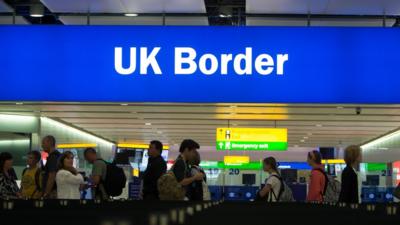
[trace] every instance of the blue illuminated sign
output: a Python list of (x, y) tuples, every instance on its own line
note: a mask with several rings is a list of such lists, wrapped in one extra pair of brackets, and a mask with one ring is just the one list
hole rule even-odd
[(400, 65), (399, 61), (400, 43), (400, 30), (393, 28), (364, 28), (256, 27), (212, 27), (136, 26), (0, 26), (0, 101), (33, 101), (132, 102), (197, 102), (269, 103), (400, 103)]

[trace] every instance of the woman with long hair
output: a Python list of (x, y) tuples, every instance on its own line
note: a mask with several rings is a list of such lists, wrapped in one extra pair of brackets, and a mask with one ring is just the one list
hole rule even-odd
[(0, 153), (0, 199), (4, 199), (11, 198), (11, 199), (20, 198), (21, 194), (17, 184), (15, 180), (16, 178), (12, 173), (11, 174), (13, 162), (13, 158), (11, 154), (7, 152), (4, 152)]
[(81, 174), (80, 175), (73, 166), (73, 162), (74, 156), (72, 152), (66, 150), (61, 156), (59, 162), (58, 169), (59, 169), (56, 175), (57, 193), (57, 199), (80, 199), (80, 190), (81, 184), (84, 184), (84, 180)]
[(278, 171), (278, 165), (275, 158), (271, 157), (268, 157), (263, 160), (263, 170), (269, 174), (269, 177), (267, 178), (265, 182), (265, 186), (259, 191), (258, 195), (262, 198), (266, 198), (270, 202), (275, 202), (279, 201), (282, 183), (281, 178)]

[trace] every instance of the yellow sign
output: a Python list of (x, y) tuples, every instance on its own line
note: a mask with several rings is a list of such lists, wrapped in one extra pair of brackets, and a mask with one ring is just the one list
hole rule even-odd
[(217, 128), (216, 133), (216, 150), (228, 150), (251, 151), (287, 151), (287, 128)]
[(66, 149), (83, 148), (89, 148), (89, 147), (93, 148), (97, 147), (97, 144), (93, 143), (82, 143), (78, 144), (58, 144), (57, 147), (59, 149)]
[(224, 156), (224, 164), (227, 165), (235, 165), (248, 164), (250, 161), (250, 157), (248, 156)]
[(329, 159), (327, 160), (322, 160), (322, 163), (325, 164), (345, 164), (345, 161), (342, 159)]
[[(143, 149), (147, 149), (149, 148), (149, 144), (137, 144), (123, 143), (119, 143), (118, 146), (120, 148), (130, 148)], [(168, 145), (164, 145), (163, 148), (163, 150), (168, 150), (169, 148), (169, 146)]]
[(217, 128), (217, 134), (216, 141), (238, 141), (259, 142), (287, 142), (287, 128)]

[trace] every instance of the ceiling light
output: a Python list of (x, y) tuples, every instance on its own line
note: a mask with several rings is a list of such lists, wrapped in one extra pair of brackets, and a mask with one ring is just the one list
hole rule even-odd
[(308, 137), (306, 136), (304, 137), (302, 138), (304, 139), (308, 139)]
[(160, 131), (157, 131), (158, 134), (162, 134), (164, 132)]
[(33, 17), (43, 17), (44, 15), (44, 9), (43, 5), (39, 4), (35, 4), (30, 7), (30, 16)]
[(149, 123), (145, 123), (146, 126), (151, 126), (153, 124)]
[(123, 106), (127, 106), (129, 104), (125, 103), (122, 103), (119, 105)]
[(312, 133), (307, 133), (308, 136), (312, 136)]
[(23, 105), (23, 103), (21, 102), (17, 102), (16, 105)]
[(317, 124), (314, 126), (318, 127), (322, 127), (322, 124)]
[(136, 13), (127, 13), (123, 15), (126, 15), (124, 16), (131, 17), (135, 17), (139, 15)]
[(299, 141), (302, 142), (302, 143), (306, 141), (302, 139), (302, 140)]
[(341, 106), (337, 106), (337, 109), (343, 109), (345, 107)]

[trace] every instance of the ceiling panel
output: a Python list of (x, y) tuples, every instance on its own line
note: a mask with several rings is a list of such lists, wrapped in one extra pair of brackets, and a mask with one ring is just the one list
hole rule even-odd
[(4, 1), (5, 0), (0, 0), (0, 12), (2, 13), (13, 12), (11, 7), (8, 6)]
[[(3, 25), (9, 25), (14, 24), (13, 21), (13, 17), (11, 16), (0, 16), (0, 24)], [(25, 25), (30, 24), (24, 17), (20, 16), (16, 16), (15, 19), (15, 24), (20, 25)]]
[(81, 13), (85, 13), (89, 12), (94, 13), (163, 13), (161, 12), (170, 13), (206, 13), (204, 0), (81, 0), (77, 1), (65, 0), (42, 0), (40, 1), (53, 12), (61, 12), (65, 13), (70, 12)]
[[(134, 17), (118, 16), (94, 16), (90, 17), (90, 24), (93, 25), (162, 25), (163, 22), (161, 17), (141, 16)], [(89, 22), (88, 21), (87, 17), (83, 16), (60, 16), (60, 20), (66, 25), (85, 25)]]
[(386, 15), (400, 15), (400, 1), (396, 0), (333, 0), (328, 3), (325, 13), (327, 14), (342, 15), (383, 15), (385, 11)]
[[(198, 140), (202, 145), (215, 146), (215, 131), (217, 127), (283, 127), (288, 128), (289, 146), (311, 147), (324, 146), (344, 147), (350, 144), (360, 144), (400, 127), (400, 105), (318, 105), (296, 104), (185, 104), (149, 103), (105, 103), (25, 103), (21, 104), (2, 102), (0, 106), (0, 113), (22, 114), (48, 116), (59, 119), (96, 134), (118, 142), (147, 142), (153, 139), (159, 139), (169, 144), (178, 144), (185, 138), (192, 138)], [(362, 107), (361, 115), (356, 115), (356, 107)]]
[(325, 10), (329, 1), (330, 0), (246, 0), (246, 13), (261, 14), (306, 14), (309, 12), (313, 14), (322, 14)]
[[(139, 16), (135, 17), (117, 16), (90, 16), (90, 24), (93, 25), (163, 25), (163, 18), (155, 16)], [(165, 25), (185, 25), (204, 26), (208, 25), (208, 17), (181, 17), (165, 17)], [(88, 18), (85, 16), (59, 16), (60, 20), (66, 25), (86, 25), (88, 22)]]
[(309, 14), (307, 13), (316, 14), (345, 15), (384, 15), (384, 11), (386, 15), (400, 15), (400, 1), (396, 0), (246, 0), (246, 12), (252, 14)]

